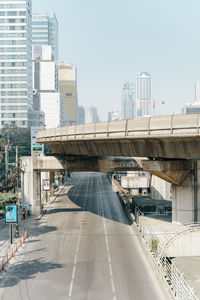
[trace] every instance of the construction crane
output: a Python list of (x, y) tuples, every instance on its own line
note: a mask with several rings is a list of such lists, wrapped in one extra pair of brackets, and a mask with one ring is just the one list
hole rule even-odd
[(165, 104), (165, 102), (161, 100), (152, 99), (150, 100), (152, 105), (153, 111), (153, 116), (155, 116), (156, 110), (156, 105), (159, 104)]

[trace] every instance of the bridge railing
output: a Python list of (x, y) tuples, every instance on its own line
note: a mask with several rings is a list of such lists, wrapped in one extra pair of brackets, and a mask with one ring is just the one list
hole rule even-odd
[(184, 277), (184, 273), (183, 275), (175, 264), (170, 258), (166, 256), (165, 252), (160, 250), (160, 244), (159, 240), (141, 211), (136, 207), (134, 212), (135, 216), (135, 221), (138, 228), (143, 238), (151, 256), (154, 262), (168, 286), (169, 289), (175, 299), (188, 300), (198, 300), (200, 299), (195, 292), (188, 283)]
[(137, 118), (130, 120), (122, 120), (103, 122), (87, 124), (75, 125), (64, 127), (59, 127), (42, 131), (37, 134), (38, 141), (43, 142), (48, 141), (65, 140), (69, 140), (98, 139), (102, 139), (109, 138), (107, 139), (118, 138), (139, 138), (151, 136), (189, 136), (198, 135), (200, 126), (200, 114), (192, 114), (190, 115), (175, 115), (152, 117)]

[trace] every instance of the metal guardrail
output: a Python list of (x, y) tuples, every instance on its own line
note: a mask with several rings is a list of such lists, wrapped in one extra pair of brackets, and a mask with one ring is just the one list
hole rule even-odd
[(200, 300), (200, 299), (196, 294), (194, 290), (189, 285), (184, 277), (184, 275), (180, 272), (175, 264), (170, 258), (166, 256), (165, 252), (161, 249), (159, 241), (156, 235), (153, 231), (150, 225), (145, 218), (142, 212), (141, 212), (137, 206), (134, 213), (135, 215), (135, 221), (138, 228), (141, 233), (147, 247), (155, 264), (160, 272), (163, 278), (166, 282), (168, 286), (170, 291), (175, 299), (186, 300)]

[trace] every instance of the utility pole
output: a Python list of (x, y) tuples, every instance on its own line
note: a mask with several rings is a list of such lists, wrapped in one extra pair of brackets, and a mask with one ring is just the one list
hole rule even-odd
[(18, 146), (16, 146), (16, 166), (15, 164), (16, 169), (17, 181), (17, 193), (18, 191), (18, 186), (19, 176), (18, 163)]
[(8, 193), (8, 145), (5, 145), (5, 170), (6, 174), (5, 172), (6, 178), (6, 190)]

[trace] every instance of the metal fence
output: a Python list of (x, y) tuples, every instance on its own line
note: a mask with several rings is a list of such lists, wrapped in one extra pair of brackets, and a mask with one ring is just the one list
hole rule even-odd
[(165, 252), (162, 247), (163, 243), (160, 242), (156, 234), (154, 234), (152, 229), (150, 225), (147, 221), (142, 212), (141, 212), (137, 206), (134, 213), (135, 215), (135, 221), (138, 228), (142, 236), (149, 251), (154, 262), (161, 274), (163, 278), (166, 282), (170, 291), (175, 299), (186, 300), (200, 300), (200, 299), (189, 285), (185, 279), (183, 274), (179, 271), (177, 267), (174, 263), (170, 258), (166, 256)]

